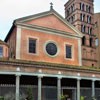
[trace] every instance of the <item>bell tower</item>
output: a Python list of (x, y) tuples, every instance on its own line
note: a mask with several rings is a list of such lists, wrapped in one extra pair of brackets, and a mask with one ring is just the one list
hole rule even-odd
[(94, 1), (95, 0), (68, 0), (68, 1), (65, 5), (65, 19), (69, 22), (84, 34), (84, 37), (82, 39), (82, 44), (81, 42), (82, 48), (82, 65), (85, 66), (97, 66), (96, 54), (95, 39), (96, 37), (94, 36), (96, 36), (94, 32), (94, 3), (93, 5)]

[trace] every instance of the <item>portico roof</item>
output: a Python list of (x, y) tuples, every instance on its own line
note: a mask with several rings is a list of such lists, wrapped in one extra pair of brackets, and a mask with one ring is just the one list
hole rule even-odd
[(1, 57), (0, 62), (0, 64), (12, 65), (23, 66), (30, 66), (41, 67), (45, 67), (43, 68), (47, 67), (56, 69), (56, 68), (60, 69), (58, 68), (62, 69), (66, 69), (79, 70), (89, 71), (92, 72), (92, 71), (95, 72), (99, 72), (100, 74), (100, 68), (89, 66), (75, 66), (77, 65), (73, 66), (75, 65), (60, 64), (55, 63), (43, 62), (32, 61), (24, 60), (11, 59), (7, 60), (8, 59), (2, 59)]
[(8, 43), (3, 42), (5, 41), (0, 40), (0, 44), (5, 45), (9, 46), (6, 44)]
[[(74, 78), (76, 79), (81, 77), (81, 78), (90, 80), (91, 79), (99, 80), (100, 78), (100, 69), (95, 67), (78, 66), (74, 66), (62, 64), (49, 63), (45, 62), (39, 62), (29, 61), (23, 60), (19, 60), (9, 59), (11, 60), (0, 59), (0, 74), (17, 74), (19, 73), (23, 75), (39, 75), (41, 74), (45, 76), (55, 77), (61, 75), (59, 76), (70, 78)], [(17, 68), (20, 68), (20, 71), (16, 71)], [(40, 68), (42, 71), (42, 73), (39, 72)], [(61, 72), (61, 74), (58, 73)]]

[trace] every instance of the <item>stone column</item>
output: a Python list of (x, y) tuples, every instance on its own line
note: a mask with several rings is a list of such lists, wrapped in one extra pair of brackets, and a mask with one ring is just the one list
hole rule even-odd
[(42, 88), (42, 77), (44, 76), (38, 76), (38, 100), (41, 100), (41, 96), (42, 96), (41, 92)]
[(92, 97), (95, 97), (95, 80), (92, 80)]
[(77, 100), (80, 100), (80, 79), (77, 79)]
[(61, 100), (61, 77), (58, 77), (57, 80), (57, 100)]
[(16, 100), (20, 100), (19, 96), (19, 92), (20, 80), (20, 75), (16, 75)]

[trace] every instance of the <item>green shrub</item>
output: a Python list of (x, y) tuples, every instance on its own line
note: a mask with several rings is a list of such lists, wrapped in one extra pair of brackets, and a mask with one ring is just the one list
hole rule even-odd
[(66, 100), (65, 96), (63, 94), (61, 97), (61, 100)]
[(65, 99), (69, 96), (67, 95), (61, 95), (61, 100), (67, 100)]
[(80, 100), (85, 100), (85, 98), (86, 97), (82, 96), (81, 95)]
[(4, 97), (2, 96), (0, 96), (0, 100), (4, 100)]
[(29, 100), (33, 100), (33, 95), (32, 88), (30, 86), (27, 90), (27, 99)]

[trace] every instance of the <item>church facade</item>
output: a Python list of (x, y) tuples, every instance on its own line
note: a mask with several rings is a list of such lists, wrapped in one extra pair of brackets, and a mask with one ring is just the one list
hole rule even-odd
[[(43, 12), (38, 14), (25, 17), (18, 19), (15, 20), (8, 34), (5, 39), (5, 42), (1, 41), (0, 44), (0, 58), (1, 56), (0, 63), (0, 96), (1, 96), (6, 100), (6, 99), (15, 100), (22, 100), (29, 99), (29, 92), (31, 92), (33, 100), (63, 100), (63, 96), (66, 100), (81, 100), (82, 98), (88, 100), (92, 100), (90, 99), (95, 98), (98, 100), (100, 99), (100, 85), (99, 87), (100, 79), (100, 69), (96, 67), (90, 66), (82, 66), (82, 59), (81, 40), (84, 35), (77, 29), (67, 21), (53, 9), (52, 4), (50, 10), (51, 11)], [(30, 91), (28, 90), (31, 89)]]

